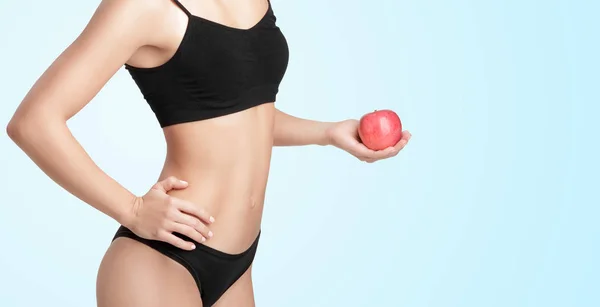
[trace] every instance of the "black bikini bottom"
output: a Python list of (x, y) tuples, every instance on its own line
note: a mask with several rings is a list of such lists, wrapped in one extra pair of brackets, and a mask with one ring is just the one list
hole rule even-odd
[(196, 248), (190, 251), (184, 250), (162, 241), (144, 239), (136, 235), (129, 229), (121, 225), (114, 236), (113, 241), (119, 237), (128, 237), (147, 245), (184, 266), (192, 275), (198, 287), (203, 304), (206, 307), (212, 306), (226, 291), (230, 287), (244, 274), (253, 262), (260, 236), (260, 232), (251, 246), (246, 250), (238, 254), (229, 254), (194, 241), (188, 237), (174, 232), (173, 234), (183, 239), (194, 243)]

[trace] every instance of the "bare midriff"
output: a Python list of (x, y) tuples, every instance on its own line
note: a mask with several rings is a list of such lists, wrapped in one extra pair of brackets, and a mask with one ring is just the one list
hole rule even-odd
[(204, 209), (215, 218), (215, 222), (209, 225), (214, 235), (203, 244), (227, 253), (234, 254), (242, 252), (250, 246), (258, 234), (260, 228), (273, 144), (273, 134), (275, 109), (273, 103), (266, 103), (243, 111), (219, 117), (198, 121), (179, 124), (165, 127), (164, 132), (167, 144), (167, 155), (159, 181), (173, 175), (190, 183), (186, 189), (168, 191), (169, 195), (192, 202), (197, 206)]

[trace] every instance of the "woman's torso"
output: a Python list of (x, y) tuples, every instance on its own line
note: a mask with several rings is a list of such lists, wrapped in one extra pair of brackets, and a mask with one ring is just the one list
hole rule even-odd
[(273, 140), (274, 106), (271, 102), (236, 113), (212, 119), (168, 127), (164, 130), (167, 143), (167, 154), (165, 163), (159, 181), (172, 175), (190, 183), (186, 189), (169, 191), (170, 195), (190, 201), (206, 210), (215, 217), (215, 221), (210, 227), (214, 234), (205, 244), (228, 253), (238, 253), (250, 246), (259, 231), (269, 170)]
[(159, 119), (167, 144), (167, 156), (158, 181), (172, 175), (190, 183), (186, 189), (167, 192), (172, 196), (187, 200), (206, 210), (216, 218), (210, 227), (215, 235), (204, 244), (229, 253), (239, 253), (251, 245), (259, 231), (272, 151), (275, 107), (274, 98), (287, 64), (287, 44), (275, 22), (270, 3), (264, 0), (235, 0), (225, 4), (219, 1), (184, 0), (171, 6), (166, 13), (171, 26), (162, 40), (165, 46), (141, 48), (130, 60), (126, 66)]

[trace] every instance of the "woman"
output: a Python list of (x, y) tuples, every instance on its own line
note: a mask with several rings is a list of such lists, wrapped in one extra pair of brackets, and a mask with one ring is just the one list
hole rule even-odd
[[(371, 162), (396, 155), (408, 142), (410, 135), (406, 130), (397, 145), (381, 151), (370, 151), (357, 140), (357, 121), (321, 122), (297, 118), (277, 110), (274, 104), (279, 85), (287, 68), (288, 50), (284, 36), (276, 25), (276, 19), (270, 3), (264, 0), (103, 0), (82, 33), (52, 64), (34, 85), (21, 103), (7, 127), (8, 134), (46, 174), (68, 191), (121, 224), (100, 265), (97, 281), (97, 302), (100, 307), (204, 306), (237, 307), (254, 306), (251, 269), (260, 234), (260, 224), (272, 147), (315, 144), (336, 146), (364, 161)], [(97, 167), (69, 131), (66, 122), (87, 104), (124, 64), (155, 114), (163, 130), (167, 144), (167, 154), (164, 166), (156, 184), (143, 196), (134, 195)]]

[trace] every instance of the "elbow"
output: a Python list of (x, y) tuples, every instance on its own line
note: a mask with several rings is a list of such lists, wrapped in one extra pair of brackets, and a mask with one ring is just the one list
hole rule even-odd
[(9, 122), (6, 127), (6, 133), (10, 139), (18, 145), (25, 143), (31, 142), (34, 137), (46, 131), (48, 127), (44, 127), (43, 121), (39, 117), (30, 115), (24, 116), (14, 116)]
[(26, 142), (30, 141), (32, 135), (31, 131), (34, 130), (31, 124), (23, 120), (18, 120), (12, 119), (6, 127), (6, 132), (9, 138), (16, 144), (21, 147)]
[(10, 139), (14, 141), (15, 143), (22, 139), (24, 128), (22, 123), (23, 122), (14, 118), (9, 121), (6, 127), (6, 133)]

